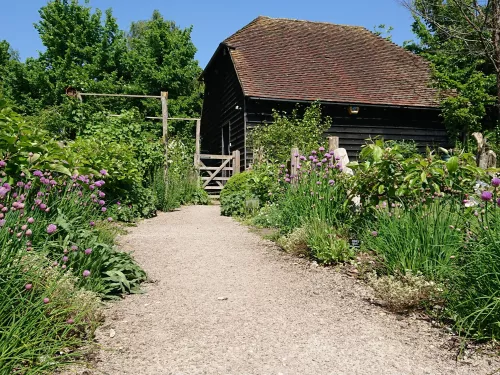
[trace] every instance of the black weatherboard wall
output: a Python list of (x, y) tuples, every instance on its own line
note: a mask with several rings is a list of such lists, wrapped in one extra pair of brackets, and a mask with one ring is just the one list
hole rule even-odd
[[(332, 126), (324, 136), (334, 135), (340, 137), (340, 146), (346, 149), (351, 159), (356, 159), (361, 148), (369, 138), (381, 137), (387, 140), (414, 140), (418, 145), (421, 151), (425, 151), (426, 146), (434, 147), (439, 146), (448, 147), (448, 140), (446, 130), (439, 116), (440, 110), (433, 108), (405, 108), (358, 105), (360, 109), (358, 114), (349, 115), (347, 105), (327, 103), (322, 103), (322, 114), (332, 118)], [(266, 122), (272, 122), (272, 109), (290, 113), (297, 104), (296, 102), (251, 98), (246, 99), (246, 110), (247, 128), (250, 132), (256, 125)], [(310, 103), (299, 103), (302, 108)], [(250, 148), (247, 152), (250, 159), (252, 150)]]
[(240, 150), (243, 154), (245, 147), (244, 104), (244, 96), (230, 56), (226, 46), (221, 45), (209, 63), (203, 74), (203, 78), (205, 85), (204, 102), (203, 104), (201, 126), (201, 153), (223, 154), (226, 155), (235, 150)]

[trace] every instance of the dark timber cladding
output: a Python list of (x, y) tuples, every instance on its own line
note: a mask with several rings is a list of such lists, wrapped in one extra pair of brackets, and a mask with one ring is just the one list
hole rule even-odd
[(201, 124), (201, 136), (202, 140), (201, 153), (213, 153), (225, 155), (229, 155), (232, 151), (239, 150), (243, 152), (245, 140), (244, 111), (244, 96), (227, 47), (223, 45), (221, 45), (205, 70), (203, 77), (205, 84), (205, 90)]
[[(317, 100), (322, 104), (323, 114), (332, 117), (332, 128), (326, 132), (340, 137), (340, 146), (346, 148), (351, 157), (355, 157), (367, 139), (379, 136), (394, 140), (415, 140), (422, 149), (426, 146), (447, 146), (447, 139), (445, 129), (439, 117), (439, 92), (430, 86), (430, 70), (427, 62), (419, 57), (361, 27), (337, 25), (327, 23), (259, 17), (222, 42), (201, 76), (205, 83), (205, 95), (202, 116), (202, 152), (229, 154), (239, 149), (243, 157), (242, 167), (248, 167), (252, 160), (251, 131), (257, 124), (271, 121), (272, 109), (289, 112), (298, 104), (304, 106)], [(348, 110), (353, 107), (359, 107), (359, 113)]]

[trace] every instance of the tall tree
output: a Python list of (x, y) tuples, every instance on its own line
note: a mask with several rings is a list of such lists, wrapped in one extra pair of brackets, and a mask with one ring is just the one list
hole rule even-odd
[(201, 110), (201, 92), (198, 80), (201, 70), (195, 58), (196, 48), (191, 39), (192, 28), (181, 29), (172, 21), (165, 20), (159, 11), (155, 10), (150, 20), (134, 22), (131, 26), (128, 36), (128, 42), (129, 52), (127, 58), (128, 78), (132, 82), (128, 89), (143, 93), (158, 93), (162, 91), (169, 91), (169, 112), (179, 115), (193, 116), (199, 114)]
[(415, 19), (413, 29), (420, 41), (406, 47), (428, 58), (433, 65), (438, 86), (446, 90), (451, 90), (455, 93), (443, 100), (443, 114), (448, 127), (454, 135), (461, 133), (465, 135), (480, 129), (489, 106), (496, 104), (497, 110), (493, 117), (494, 122), (498, 123), (500, 116), (500, 42), (500, 0), (447, 0), (402, 0), (403, 4), (411, 10)]

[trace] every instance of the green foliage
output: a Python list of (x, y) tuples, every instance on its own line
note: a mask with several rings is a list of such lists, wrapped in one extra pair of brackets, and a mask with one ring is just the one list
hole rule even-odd
[[(114, 248), (114, 237), (116, 233), (103, 199), (105, 194), (99, 189), (106, 183), (100, 179), (96, 181), (89, 176), (81, 175), (77, 178), (70, 178), (56, 173), (33, 171), (17, 177), (12, 183), (6, 182), (7, 176), (0, 178), (0, 203), (3, 208), (0, 217), (0, 295), (2, 302), (0, 309), (0, 330), (2, 337), (0, 344), (0, 368), (8, 373), (21, 371), (26, 374), (38, 374), (53, 370), (70, 359), (81, 354), (80, 346), (91, 338), (99, 319), (97, 312), (99, 298), (115, 298), (124, 293), (138, 292), (140, 283), (145, 280), (146, 274), (132, 259), (129, 254), (117, 252)], [(8, 159), (6, 165), (0, 165), (0, 170), (16, 168), (10, 166), (16, 159)]]
[(229, 179), (220, 194), (221, 214), (227, 216), (239, 216), (245, 214), (245, 201), (254, 197), (251, 190), (251, 181), (254, 171), (247, 171), (233, 175), (230, 179)]
[(292, 147), (296, 147), (304, 154), (308, 153), (317, 147), (324, 141), (323, 134), (331, 125), (331, 118), (322, 118), (321, 109), (319, 103), (313, 103), (310, 107), (306, 108), (302, 116), (300, 116), (300, 107), (295, 108), (290, 115), (273, 112), (273, 122), (270, 124), (263, 124), (255, 128), (252, 132), (253, 145), (256, 153), (262, 153), (265, 159), (273, 163), (282, 164), (286, 163), (290, 156), (290, 151)]
[(345, 234), (339, 234), (337, 230), (333, 228), (323, 221), (316, 219), (309, 222), (306, 226), (307, 240), (307, 244), (310, 250), (310, 256), (322, 263), (326, 264), (330, 264), (347, 261), (353, 257), (354, 253), (350, 247)]
[[(447, 314), (455, 321), (457, 330), (467, 336), (471, 336), (481, 339), (498, 339), (500, 335), (500, 306), (498, 295), (500, 288), (500, 255), (498, 250), (500, 246), (500, 208), (496, 207), (494, 203), (488, 203), (482, 214), (476, 216), (472, 215), (468, 216), (470, 225), (466, 230), (465, 242), (458, 258), (458, 269), (452, 281), (447, 297)], [(495, 189), (494, 198), (498, 198), (498, 193)]]
[[(497, 74), (492, 63), (493, 52), (490, 48), (491, 32), (488, 28), (491, 22), (487, 22), (482, 18), (492, 9), (480, 4), (471, 4), (470, 1), (437, 2), (433, 0), (410, 1), (414, 8), (415, 21), (413, 25), (413, 30), (419, 42), (408, 43), (405, 47), (430, 61), (434, 74), (434, 84), (443, 91), (442, 113), (445, 124), (453, 141), (466, 140), (469, 134), (475, 131), (482, 131), (485, 124), (485, 117), (487, 113), (487, 107), (495, 104)], [(475, 6), (480, 7), (480, 11), (473, 11)]]
[(262, 206), (267, 202), (272, 200), (278, 189), (276, 168), (270, 164), (261, 163), (252, 170), (246, 171), (235, 175), (230, 178), (221, 193), (220, 199), (222, 215), (231, 216), (242, 216), (256, 212), (258, 208)]
[(439, 199), (431, 203), (422, 205), (417, 203), (412, 207), (381, 208), (376, 211), (375, 219), (362, 234), (362, 241), (367, 250), (373, 250), (381, 259), (386, 272), (393, 275), (399, 272), (403, 274), (408, 270), (415, 273), (422, 273), (425, 277), (435, 280), (443, 280), (451, 276), (455, 258), (461, 245), (462, 233), (459, 228), (463, 228), (463, 219), (459, 210), (454, 203), (448, 203)]
[(464, 153), (453, 156), (447, 161), (442, 160), (435, 153), (430, 152), (425, 156), (414, 154), (410, 157), (402, 146), (394, 143), (390, 148), (383, 140), (379, 139), (365, 145), (360, 154), (360, 162), (354, 162), (349, 165), (355, 172), (355, 176), (353, 180), (353, 193), (359, 196), (363, 205), (368, 207), (377, 205), (381, 201), (393, 202), (397, 201), (430, 199), (445, 192), (451, 192), (459, 196), (471, 191), (477, 180), (486, 177), (486, 172), (476, 166), (474, 158), (471, 154)]

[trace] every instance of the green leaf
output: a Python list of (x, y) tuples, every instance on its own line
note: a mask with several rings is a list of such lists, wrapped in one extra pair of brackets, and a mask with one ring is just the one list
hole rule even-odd
[(458, 170), (459, 165), (458, 161), (458, 157), (454, 156), (450, 158), (446, 163), (447, 170), (451, 173), (453, 173)]

